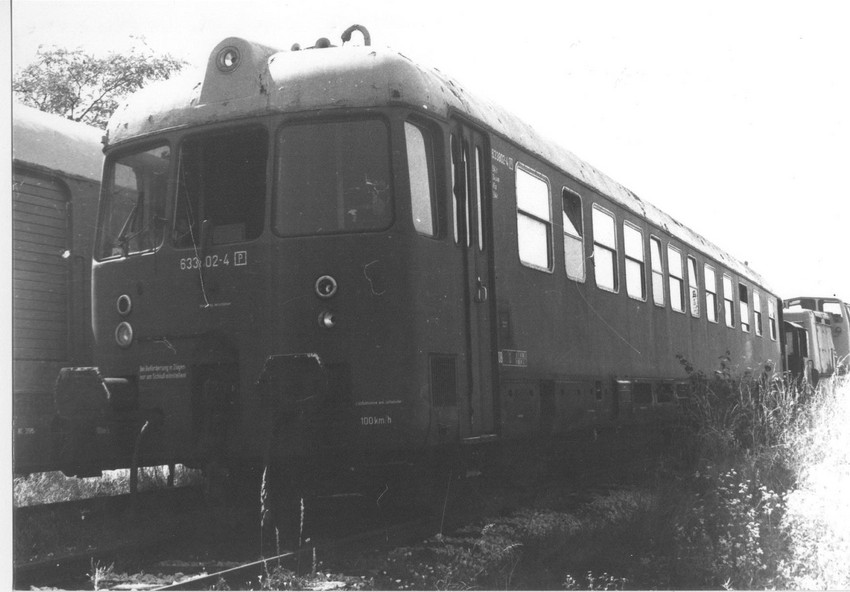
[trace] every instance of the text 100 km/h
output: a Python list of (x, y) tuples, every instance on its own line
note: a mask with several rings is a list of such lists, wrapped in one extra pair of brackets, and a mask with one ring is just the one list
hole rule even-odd
[(360, 418), (361, 424), (363, 426), (388, 425), (392, 423), (392, 420), (390, 416), (381, 417), (368, 416)]

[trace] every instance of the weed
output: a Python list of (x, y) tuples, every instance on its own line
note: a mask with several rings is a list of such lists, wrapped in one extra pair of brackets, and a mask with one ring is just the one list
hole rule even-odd
[(103, 589), (107, 589), (108, 585), (115, 580), (114, 567), (114, 563), (107, 566), (93, 560), (92, 558), (91, 563), (91, 571), (88, 575), (92, 584), (92, 589), (96, 591)]
[(781, 565), (782, 574), (788, 587), (804, 589), (846, 589), (850, 587), (850, 508), (850, 432), (847, 428), (850, 423), (850, 377), (846, 376), (829, 381), (821, 381), (796, 425), (785, 435), (790, 462), (797, 479), (797, 487), (787, 495), (783, 526), (789, 541), (788, 553)]
[(698, 584), (712, 587), (731, 586), (737, 588), (771, 587), (775, 582), (784, 549), (777, 543), (782, 541), (780, 526), (784, 504), (782, 496), (733, 469), (717, 474), (712, 472), (699, 474), (698, 480), (703, 485), (702, 490), (689, 497), (686, 511), (679, 514), (676, 519), (674, 539), (677, 550), (676, 563), (684, 577), (698, 577)]
[(594, 575), (592, 571), (588, 571), (582, 578), (578, 580), (568, 573), (562, 585), (565, 590), (623, 590), (628, 581), (626, 578), (621, 578), (612, 576), (605, 572), (599, 575)]
[(846, 376), (821, 381), (816, 390), (804, 381), (797, 383), (775, 377), (749, 375), (733, 380), (728, 370), (728, 359), (721, 357), (721, 370), (710, 378), (694, 370), (680, 358), (691, 378), (692, 396), (687, 409), (694, 436), (691, 460), (696, 471), (689, 485), (692, 491), (684, 498), (674, 520), (677, 570), (685, 586), (734, 587), (840, 588), (850, 586), (850, 569), (845, 558), (850, 556), (850, 470), (850, 384)]

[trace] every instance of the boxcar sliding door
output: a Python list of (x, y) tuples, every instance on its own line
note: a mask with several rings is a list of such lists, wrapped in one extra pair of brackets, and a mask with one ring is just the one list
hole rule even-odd
[(452, 127), (453, 198), (456, 241), (465, 254), (464, 259), (466, 321), (465, 325), (467, 350), (466, 363), (467, 391), (461, 394), (460, 416), (461, 436), (466, 439), (494, 434), (495, 395), (497, 391), (494, 348), (495, 302), (492, 286), (492, 221), (490, 195), (490, 150), (485, 135), (464, 123), (455, 120)]

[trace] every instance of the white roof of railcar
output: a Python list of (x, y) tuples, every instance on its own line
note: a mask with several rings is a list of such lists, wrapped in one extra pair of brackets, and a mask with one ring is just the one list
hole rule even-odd
[(40, 111), (34, 108), (16, 103), (13, 107), (12, 150), (13, 160), (32, 165), (63, 172), (80, 177), (100, 182), (103, 156), (101, 140), (104, 132), (89, 125), (73, 121), (60, 116)]
[[(544, 137), (523, 121), (491, 102), (471, 94), (438, 70), (424, 67), (395, 50), (370, 47), (330, 48), (283, 52), (237, 38), (227, 38), (211, 52), (206, 72), (188, 74), (143, 89), (115, 113), (107, 128), (109, 141), (115, 143), (160, 131), (276, 112), (292, 112), (405, 104), (446, 117), (454, 110), (473, 118), (668, 232), (673, 236), (710, 256), (738, 274), (769, 290), (764, 279), (749, 267), (570, 152)], [(243, 53), (243, 61), (253, 65), (229, 74), (222, 74), (215, 65), (218, 52), (226, 47), (238, 47)]]

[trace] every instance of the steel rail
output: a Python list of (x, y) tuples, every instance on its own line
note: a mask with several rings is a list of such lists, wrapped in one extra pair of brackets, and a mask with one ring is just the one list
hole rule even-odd
[(196, 576), (165, 586), (153, 589), (158, 591), (185, 590), (202, 590), (207, 589), (223, 580), (233, 589), (248, 589), (259, 584), (259, 579), (272, 565), (298, 563), (312, 560), (315, 553), (327, 553), (358, 544), (395, 544), (428, 535), (437, 524), (433, 518), (421, 518), (394, 525), (376, 529), (358, 534), (308, 545), (296, 551), (290, 551), (273, 557), (263, 558), (221, 571)]

